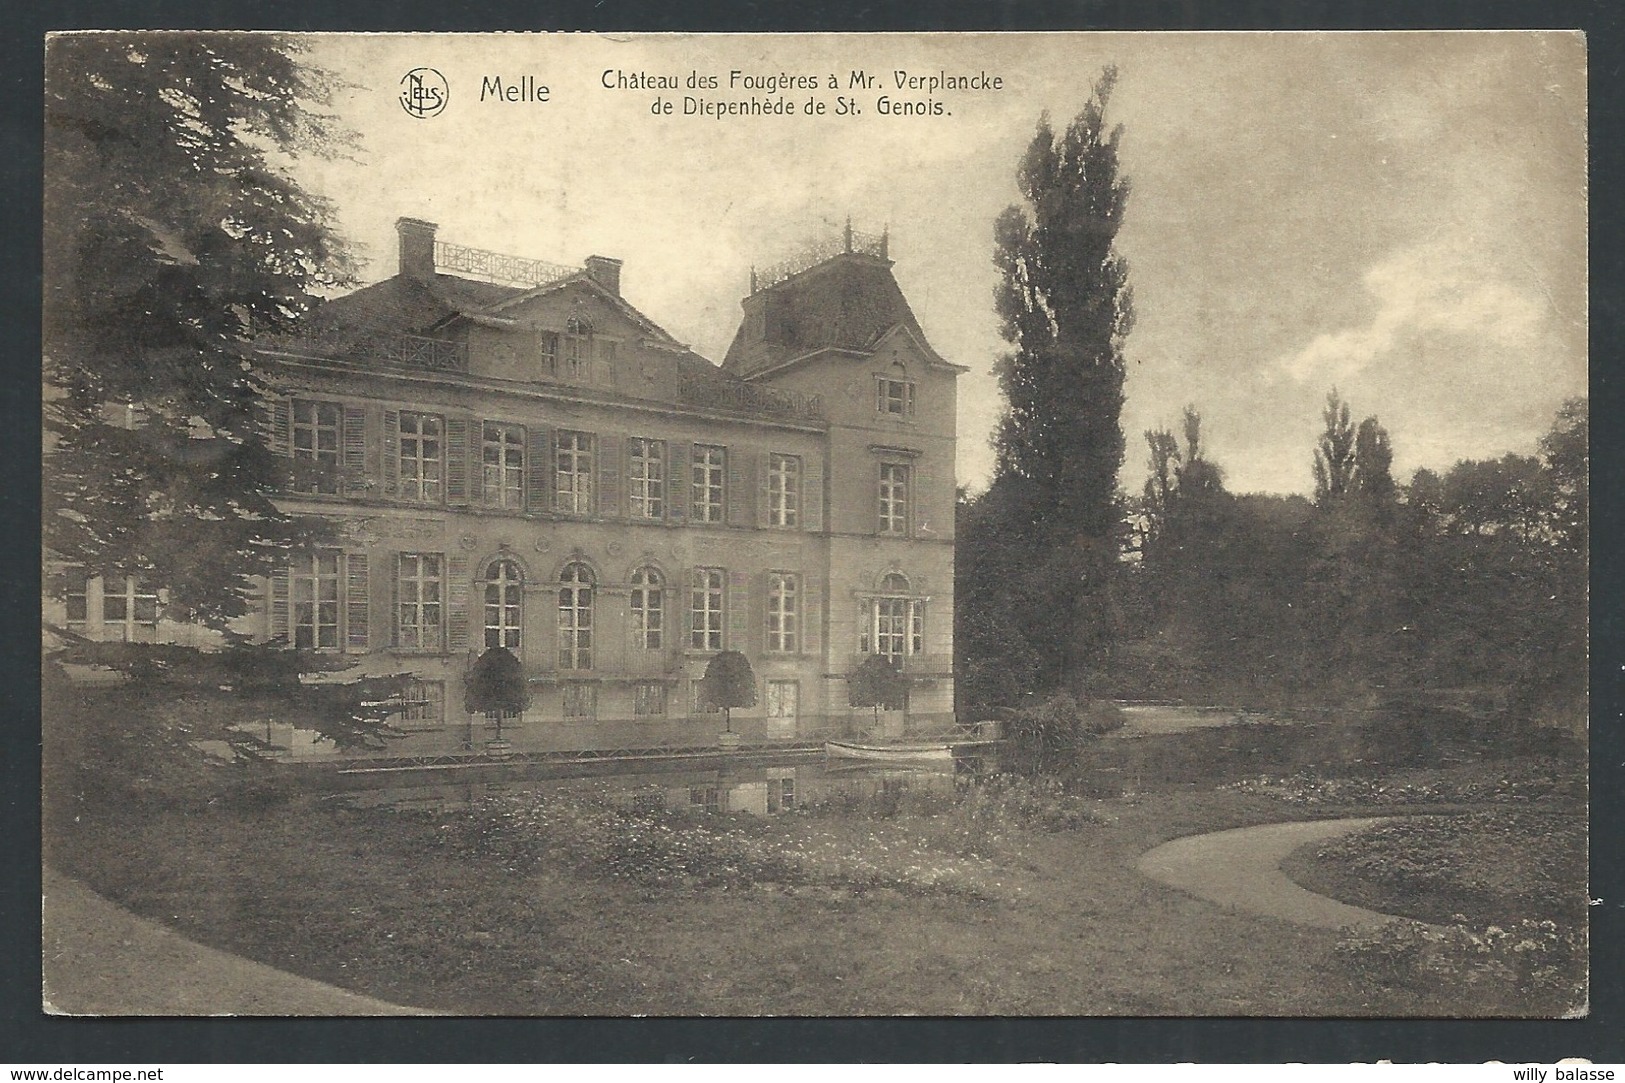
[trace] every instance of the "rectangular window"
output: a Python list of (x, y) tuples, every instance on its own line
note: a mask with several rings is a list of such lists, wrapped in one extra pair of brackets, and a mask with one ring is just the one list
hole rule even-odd
[(597, 685), (588, 683), (574, 683), (564, 685), (563, 696), (563, 717), (567, 720), (592, 720), (597, 718)]
[(909, 381), (877, 377), (877, 411), (882, 414), (897, 417), (908, 417), (914, 414), (914, 395), (915, 385)]
[(587, 515), (593, 512), (593, 471), (592, 434), (560, 430), (555, 437), (555, 509), (568, 514)]
[(652, 717), (665, 716), (667, 712), (667, 686), (661, 682), (639, 682), (635, 687), (634, 715), (638, 717)]
[(772, 572), (768, 576), (767, 648), (771, 652), (793, 653), (799, 649), (799, 584), (796, 576), (789, 573)]
[(402, 710), (399, 716), (399, 724), (404, 728), (424, 729), (438, 727), (444, 723), (444, 683), (432, 682), (413, 679), (407, 682), (402, 694)]
[(801, 467), (800, 457), (774, 453), (770, 460), (770, 526), (795, 528), (798, 524)]
[(158, 618), (159, 600), (157, 590), (131, 577), (121, 579), (109, 577), (103, 579), (103, 613), (104, 639), (132, 642), (155, 642)]
[(483, 425), (481, 464), (481, 499), (485, 506), (517, 510), (523, 508), (525, 464), (525, 432), (522, 426), (485, 421)]
[(791, 810), (795, 807), (795, 781), (793, 777), (767, 779), (767, 812), (774, 813)]
[(712, 784), (690, 786), (690, 806), (711, 814), (719, 813), (721, 806), (719, 786)]
[(881, 463), (879, 470), (879, 532), (883, 534), (903, 535), (908, 533), (909, 467), (903, 464)]
[(342, 409), (337, 403), (295, 399), (291, 405), (291, 427), (292, 455), (295, 461), (295, 490), (306, 493), (338, 494), (340, 481), (340, 436)]
[(924, 615), (925, 603), (923, 599), (893, 596), (875, 598), (868, 603), (860, 624), (859, 651), (864, 654), (875, 653), (899, 662), (906, 656), (916, 656), (924, 653)]
[(767, 680), (765, 684), (765, 707), (767, 718), (794, 719), (798, 714), (799, 682), (794, 680)]
[(294, 647), (302, 649), (337, 649), (340, 641), (340, 626), (341, 554), (339, 550), (323, 549), (296, 562), (290, 570), (290, 614)]
[(698, 568), (694, 570), (691, 593), (691, 633), (690, 648), (697, 651), (721, 651), (723, 647), (724, 594), (725, 574), (722, 569)]
[(427, 503), (437, 503), (442, 499), (443, 421), (439, 415), (410, 412), (401, 412), (399, 420), (399, 478), (401, 499)]
[(69, 568), (65, 573), (64, 601), (65, 607), (65, 621), (68, 627), (82, 632), (86, 628), (88, 621), (89, 577), (82, 568)]
[(560, 336), (556, 331), (544, 331), (539, 332), (538, 349), (539, 367), (542, 374), (548, 376), (557, 376), (558, 370)]
[(628, 441), (629, 457), (629, 503), (631, 517), (658, 520), (664, 517), (665, 466), (666, 454), (664, 441), (639, 438), (632, 438)]
[(442, 648), (443, 608), (443, 555), (428, 553), (399, 553), (397, 575), (398, 614), (396, 642), (400, 648), (422, 650), (438, 650)]
[(718, 523), (725, 521), (725, 498), (726, 448), (718, 446), (695, 445), (692, 450), (691, 473), (692, 484), (690, 517), (693, 522)]

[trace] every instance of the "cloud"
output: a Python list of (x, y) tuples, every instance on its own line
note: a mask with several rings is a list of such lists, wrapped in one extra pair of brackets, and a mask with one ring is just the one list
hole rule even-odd
[(1379, 362), (1404, 359), (1397, 354), (1420, 335), (1430, 332), (1477, 338), (1502, 346), (1531, 342), (1544, 318), (1546, 305), (1485, 269), (1486, 256), (1468, 243), (1434, 242), (1405, 249), (1371, 268), (1362, 278), (1377, 307), (1368, 325), (1319, 334), (1300, 350), (1280, 360), (1279, 368), (1300, 383), (1315, 379), (1346, 379)]

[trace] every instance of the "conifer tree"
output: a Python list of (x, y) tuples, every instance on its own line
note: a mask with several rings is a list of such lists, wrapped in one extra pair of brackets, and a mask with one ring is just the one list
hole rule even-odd
[(266, 384), (252, 364), (251, 339), (292, 330), (319, 290), (344, 280), (346, 264), (322, 203), (292, 180), (279, 165), (291, 154), (335, 152), (345, 141), (320, 110), (331, 90), (326, 76), (301, 63), (297, 40), (270, 35), (227, 33), (78, 33), (53, 36), (46, 51), (44, 328), (47, 438), (43, 530), (47, 551), (96, 575), (133, 576), (167, 593), (170, 616), (220, 627), (247, 611), (252, 577), (287, 561), (287, 548), (313, 537), (320, 528), (280, 512), (269, 497), (281, 480), (281, 465), (264, 447), (257, 407)]

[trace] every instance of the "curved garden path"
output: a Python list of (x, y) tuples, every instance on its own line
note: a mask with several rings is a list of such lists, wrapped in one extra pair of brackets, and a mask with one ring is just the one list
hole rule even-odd
[(391, 1004), (288, 973), (189, 940), (156, 923), (130, 913), (90, 890), (86, 885), (46, 867), (43, 880), (43, 945), (44, 1008), (50, 1014), (145, 1016), (157, 1015), (332, 1016), (431, 1015), (436, 1013)]
[(1329, 928), (1349, 926), (1370, 927), (1401, 918), (1347, 904), (1306, 890), (1281, 872), (1281, 861), (1300, 847), (1351, 833), (1381, 822), (1385, 817), (1369, 817), (1270, 824), (1183, 837), (1160, 845), (1144, 853), (1136, 864), (1141, 874), (1223, 906), (1305, 925)]

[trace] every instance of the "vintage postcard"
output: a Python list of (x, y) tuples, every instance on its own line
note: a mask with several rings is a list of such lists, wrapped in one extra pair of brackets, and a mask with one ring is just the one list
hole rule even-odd
[(763, 35), (72, 33), (48, 39), (45, 90), (44, 1007), (60, 1015), (1579, 1017), (1587, 1012), (1588, 463), (1586, 39), (1576, 32)]

